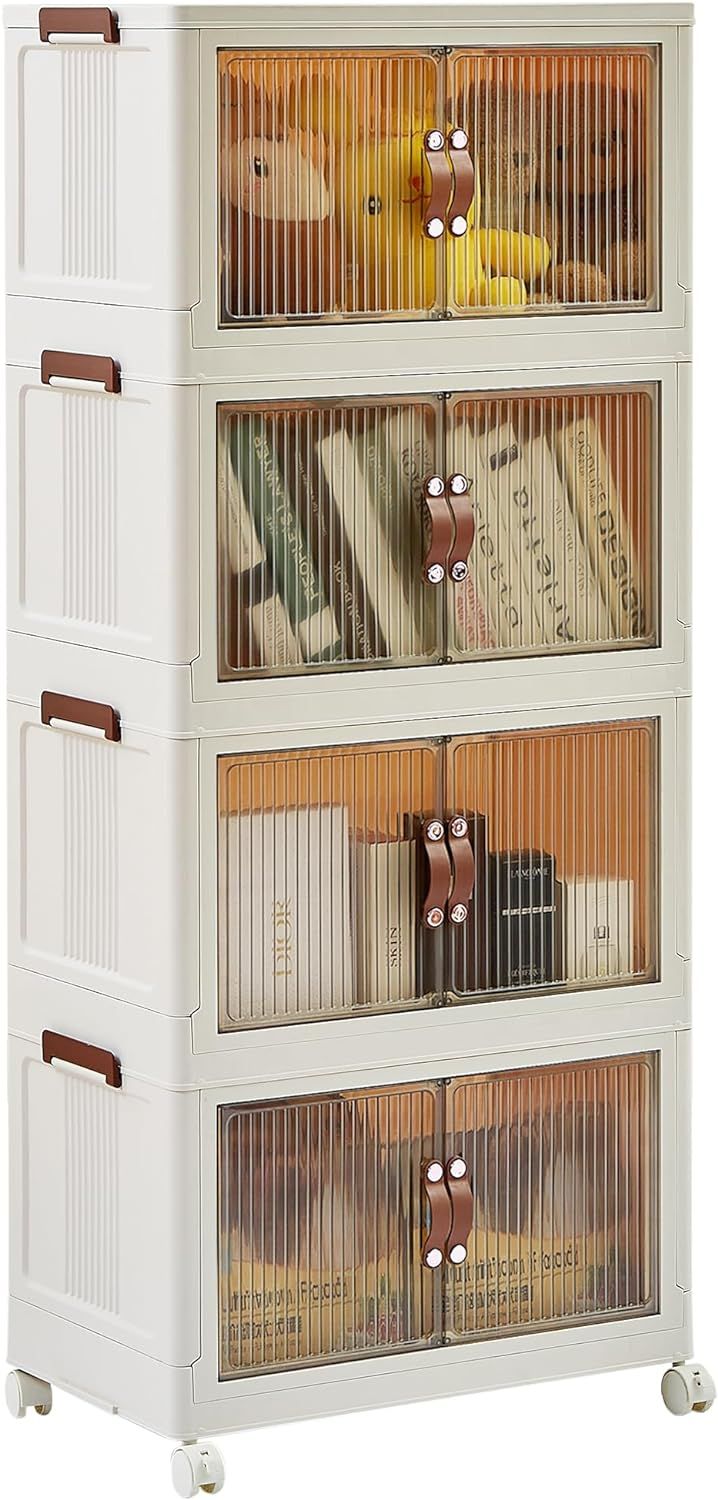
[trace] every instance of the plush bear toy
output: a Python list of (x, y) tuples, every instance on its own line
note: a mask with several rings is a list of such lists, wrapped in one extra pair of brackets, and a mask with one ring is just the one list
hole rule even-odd
[(289, 129), (276, 138), (264, 134), (243, 137), (230, 146), (224, 162), (224, 178), (229, 204), (228, 243), (226, 250), (236, 278), (237, 305), (228, 309), (235, 317), (287, 316), (296, 317), (334, 312), (338, 300), (339, 256), (334, 195), (327, 179), (325, 145), (320, 135)]
[(646, 272), (645, 191), (640, 179), (641, 132), (638, 125), (636, 98), (629, 92), (610, 84), (580, 81), (568, 82), (548, 98), (545, 112), (544, 213), (547, 232), (554, 245), (553, 263), (541, 300), (572, 303), (599, 303), (643, 300), (647, 294)]

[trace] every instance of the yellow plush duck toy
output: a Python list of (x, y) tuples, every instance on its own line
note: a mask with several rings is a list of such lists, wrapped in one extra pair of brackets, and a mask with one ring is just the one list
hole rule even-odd
[(538, 236), (507, 229), (476, 227), (481, 218), (481, 182), (477, 168), (474, 164), (474, 190), (465, 233), (457, 237), (449, 231), (447, 247), (447, 266), (449, 297), (458, 312), (477, 307), (523, 306), (528, 302), (530, 285), (544, 276), (550, 261), (550, 248), (546, 240)]

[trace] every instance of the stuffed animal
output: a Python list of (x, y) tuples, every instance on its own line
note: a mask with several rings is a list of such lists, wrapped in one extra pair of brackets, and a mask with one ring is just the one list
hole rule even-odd
[(642, 141), (635, 95), (612, 84), (577, 80), (568, 82), (546, 100), (543, 216), (549, 233), (555, 241), (552, 267), (541, 301), (597, 303), (643, 300), (647, 293), (645, 213), (645, 191), (640, 180)]
[(348, 312), (430, 310), (435, 304), (437, 292), (437, 256), (435, 243), (422, 232), (424, 206), (431, 192), (424, 150), (424, 127), (417, 119), (398, 121), (393, 133), (385, 137), (372, 130), (367, 139), (357, 143), (356, 154), (350, 153), (343, 173), (346, 250), (345, 280), (345, 305)]
[(230, 208), (226, 252), (236, 273), (237, 306), (228, 310), (236, 317), (282, 316), (297, 317), (333, 312), (338, 302), (339, 257), (335, 200), (327, 175), (325, 142), (319, 135), (288, 129), (280, 136), (259, 135), (245, 136), (231, 145), (223, 163)]
[(544, 276), (550, 260), (549, 245), (541, 237), (504, 228), (475, 227), (482, 219), (482, 191), (479, 169), (475, 162), (475, 181), (473, 202), (468, 217), (468, 228), (465, 235), (457, 238), (450, 236), (447, 251), (449, 266), (449, 286), (458, 311), (471, 307), (525, 305), (529, 299), (528, 286)]

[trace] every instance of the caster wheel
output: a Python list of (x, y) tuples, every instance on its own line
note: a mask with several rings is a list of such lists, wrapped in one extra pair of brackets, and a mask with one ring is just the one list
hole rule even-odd
[(21, 1370), (14, 1370), (8, 1374), (6, 1382), (6, 1398), (8, 1409), (14, 1418), (24, 1418), (29, 1407), (34, 1409), (40, 1415), (48, 1415), (52, 1408), (52, 1387), (47, 1383)]
[(219, 1450), (209, 1443), (201, 1442), (184, 1445), (174, 1450), (171, 1461), (171, 1476), (176, 1493), (185, 1500), (189, 1500), (200, 1491), (210, 1494), (216, 1494), (222, 1489), (224, 1482), (224, 1464)]
[(679, 1364), (666, 1371), (662, 1379), (661, 1390), (664, 1403), (672, 1414), (682, 1416), (692, 1411), (705, 1413), (712, 1405), (716, 1394), (714, 1381), (706, 1369), (698, 1364)]

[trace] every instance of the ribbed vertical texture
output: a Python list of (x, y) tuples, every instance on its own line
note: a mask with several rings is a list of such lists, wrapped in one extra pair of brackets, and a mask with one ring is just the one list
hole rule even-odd
[(62, 49), (62, 118), (59, 124), (62, 134), (62, 269), (65, 277), (110, 280), (117, 276), (118, 245), (117, 98), (117, 48), (90, 46)]
[(64, 876), (64, 954), (66, 958), (101, 969), (116, 971), (119, 961), (118, 838), (119, 830), (117, 757), (104, 742), (67, 734), (64, 743), (64, 797), (65, 819)]
[(67, 1295), (106, 1313), (116, 1315), (119, 1311), (119, 1242), (118, 1206), (119, 1192), (117, 1117), (118, 1100), (115, 1093), (101, 1084), (68, 1076), (63, 1079), (66, 1104), (65, 1116), (66, 1192), (65, 1287)]
[(220, 1124), (220, 1281), (221, 1371), (225, 1374), (386, 1352), (428, 1340), (434, 1333), (437, 1284), (420, 1263), (423, 1216), (420, 1163), (433, 1152), (436, 1123), (435, 1088), (429, 1084), (403, 1088), (221, 1110)]
[(63, 436), (62, 497), (63, 513), (63, 613), (66, 619), (112, 627), (117, 625), (118, 577), (117, 519), (117, 402), (110, 398), (77, 392), (61, 393)]

